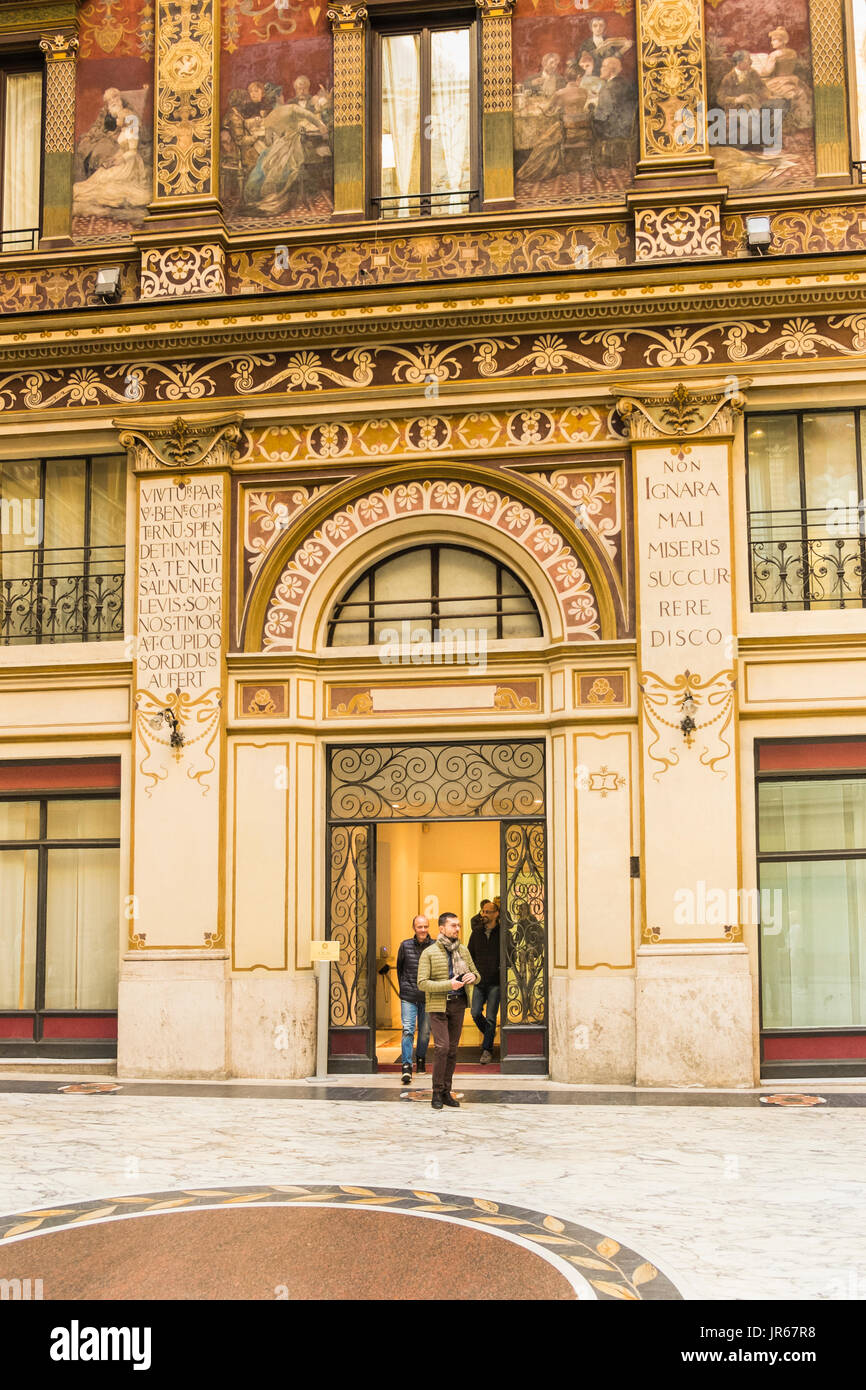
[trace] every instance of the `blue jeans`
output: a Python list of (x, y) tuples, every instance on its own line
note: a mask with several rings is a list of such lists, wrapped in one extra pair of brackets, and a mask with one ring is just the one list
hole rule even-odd
[[(480, 983), (475, 985), (472, 992), (471, 1011), (474, 1022), (483, 1034), (483, 1050), (491, 1052), (493, 1047), (501, 990), (500, 984), (498, 982), (488, 984)], [(485, 1019), (484, 1014), (485, 1001), (487, 1006)]]
[(420, 1060), (425, 1060), (430, 1034), (430, 1018), (423, 1003), (418, 1004), (401, 999), (400, 1003), (401, 1009), (402, 1032), (401, 1063), (404, 1069), (411, 1071), (413, 1056), (413, 1042), (417, 1023), (417, 1055)]

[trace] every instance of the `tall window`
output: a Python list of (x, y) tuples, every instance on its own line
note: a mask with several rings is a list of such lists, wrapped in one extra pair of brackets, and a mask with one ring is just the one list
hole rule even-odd
[(374, 207), (380, 217), (389, 218), (458, 214), (472, 211), (477, 199), (477, 102), (475, 21), (452, 16), (438, 24), (379, 28), (374, 39)]
[(0, 206), (2, 210), (2, 227), (0, 231), (0, 251), (17, 251), (33, 249), (38, 243), (41, 215), (41, 182), (43, 80), (42, 62), (37, 58), (27, 56), (0, 61), (0, 126), (3, 156), (0, 171)]
[[(818, 742), (770, 741), (758, 745), (758, 857), (761, 910), (762, 1027), (763, 1031), (866, 1030), (866, 741), (834, 739)], [(811, 1051), (789, 1052), (790, 1056), (821, 1056), (814, 1043)], [(770, 1055), (785, 1057), (784, 1048), (777, 1045)]]
[(126, 463), (124, 456), (104, 456), (0, 461), (0, 644), (103, 640), (123, 634), (123, 611)]
[[(12, 1038), (30, 1043), (53, 1039), (113, 1037), (115, 1030), (113, 1016), (106, 1025), (100, 1018), (117, 1010), (120, 803), (118, 799), (119, 765), (115, 760), (84, 761), (78, 763), (0, 764), (0, 1044), (5, 1048)], [(95, 1016), (85, 1024), (81, 1014)]]
[(470, 629), (491, 639), (541, 637), (542, 629), (537, 607), (524, 583), (500, 562), (472, 549), (449, 545), (433, 545), (407, 550), (377, 563), (352, 584), (335, 606), (329, 625), (328, 646), (372, 646), (404, 630), (401, 624), (406, 623), (412, 641), (456, 637)]
[(775, 611), (818, 609), (862, 608), (866, 599), (866, 509), (864, 505), (864, 453), (866, 449), (866, 410), (830, 410), (750, 416), (747, 425), (751, 597), (753, 609)]

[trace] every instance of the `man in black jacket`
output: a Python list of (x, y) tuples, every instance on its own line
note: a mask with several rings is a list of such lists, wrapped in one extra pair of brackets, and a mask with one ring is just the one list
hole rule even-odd
[[(500, 997), (500, 942), (499, 909), (495, 903), (489, 901), (483, 909), (483, 923), (471, 932), (468, 945), (469, 952), (481, 976), (480, 982), (473, 989), (471, 1007), (473, 1019), (483, 1036), (483, 1043), (480, 1061), (484, 1064), (491, 1062)], [(486, 1019), (484, 1014), (486, 1002)]]
[(433, 943), (429, 931), (429, 921), (424, 915), (413, 918), (413, 936), (403, 941), (398, 950), (396, 966), (401, 1004), (402, 1038), (401, 1057), (403, 1086), (410, 1084), (412, 1079), (412, 1065), (413, 1043), (417, 1025), (417, 1043), (416, 1058), (418, 1073), (426, 1071), (426, 1055), (430, 1031), (430, 1020), (425, 1007), (425, 1000), (417, 985), (418, 964), (421, 954)]

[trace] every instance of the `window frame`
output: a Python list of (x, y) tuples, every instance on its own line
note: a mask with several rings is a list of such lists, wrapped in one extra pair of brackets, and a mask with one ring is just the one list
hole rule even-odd
[[(62, 645), (69, 641), (95, 641), (116, 640), (123, 635), (123, 631), (101, 635), (89, 629), (87, 596), (92, 567), (108, 562), (93, 556), (93, 551), (119, 551), (117, 562), (121, 573), (120, 614), (122, 620), (124, 611), (126, 580), (126, 541), (128, 501), (124, 486), (123, 537), (117, 544), (112, 546), (91, 546), (93, 503), (93, 461), (109, 458), (117, 459), (127, 486), (130, 466), (122, 453), (113, 452), (105, 454), (75, 454), (12, 459), (0, 461), (0, 502), (4, 497), (4, 466), (8, 463), (31, 463), (39, 467), (39, 499), (44, 507), (42, 533), (39, 544), (28, 548), (33, 554), (32, 573), (29, 577), (37, 587), (35, 605), (37, 614), (35, 635), (8, 638), (0, 627), (0, 647), (24, 645)], [(46, 638), (42, 625), (43, 587), (50, 574), (46, 574), (46, 559), (55, 549), (63, 555), (81, 551), (82, 621), (80, 632)], [(83, 463), (82, 484), (84, 498), (82, 546), (47, 547), (45, 543), (47, 507), (47, 485), (49, 465), (61, 464), (65, 461), (79, 461)], [(3, 558), (5, 554), (19, 553), (22, 547), (6, 546), (4, 536), (0, 533), (0, 588), (7, 582), (26, 582), (26, 578), (6, 577), (3, 572)]]
[[(756, 876), (759, 902), (762, 894), (761, 870), (762, 864), (795, 862), (799, 863), (858, 860), (866, 860), (866, 847), (850, 850), (761, 851), (760, 786), (766, 783), (816, 781), (859, 780), (866, 781), (866, 767), (831, 768), (760, 769), (760, 750), (768, 745), (813, 746), (865, 741), (860, 736), (849, 734), (822, 738), (806, 737), (757, 740), (755, 746), (755, 782), (754, 799)], [(757, 935), (758, 947), (758, 1006), (760, 1038), (841, 1037), (866, 1035), (866, 1024), (819, 1026), (796, 1025), (786, 1028), (765, 1028), (764, 1023), (764, 984), (763, 933), (759, 924)]]
[[(752, 480), (749, 441), (750, 422), (758, 418), (779, 417), (794, 418), (797, 429), (797, 468), (799, 499), (800, 541), (804, 554), (808, 554), (809, 526), (808, 519), (804, 433), (804, 417), (816, 415), (848, 414), (853, 417), (856, 458), (856, 472), (859, 502), (866, 498), (866, 461), (864, 457), (863, 436), (866, 431), (866, 406), (842, 404), (792, 410), (757, 409), (747, 412), (744, 425), (744, 448), (746, 467), (746, 509), (750, 612), (762, 612), (761, 608), (755, 606), (753, 550), (753, 516), (773, 515), (772, 511), (756, 511), (751, 504)], [(783, 610), (789, 612), (866, 611), (866, 530), (862, 524), (858, 526), (859, 530), (862, 596), (860, 607), (853, 610), (834, 605), (832, 609), (820, 605), (813, 610), (807, 565), (803, 579), (803, 599), (801, 605)], [(816, 599), (815, 603), (821, 605), (825, 601)]]
[[(477, 9), (462, 3), (450, 3), (406, 12), (371, 8), (367, 69), (367, 128), (370, 133), (367, 188), (367, 212), (370, 220), (399, 223), (406, 222), (416, 223), (441, 216), (449, 219), (478, 212), (481, 202), (482, 156), (481, 149), (481, 99), (479, 26)], [(430, 179), (429, 141), (423, 139), (425, 118), (430, 115), (431, 88), (430, 35), (434, 31), (468, 28), (470, 35), (470, 185), (467, 212), (462, 214), (431, 211), (431, 198), (446, 196), (432, 194), (429, 187)], [(421, 139), (421, 166), (419, 180), (422, 186), (417, 194), (407, 195), (420, 200), (418, 214), (391, 218), (384, 217), (381, 209), (382, 189), (381, 148), (382, 144), (382, 38), (420, 33)], [(424, 187), (426, 165), (427, 187)], [(464, 190), (448, 190), (457, 194)]]
[[(425, 597), (403, 599), (407, 606), (425, 603), (430, 605), (430, 614), (407, 616), (406, 621), (419, 624), (430, 622), (432, 641), (436, 642), (441, 618), (439, 604), (463, 602), (461, 596), (441, 595), (439, 581), (440, 551), (445, 550), (458, 551), (483, 558), (496, 568), (496, 593), (488, 596), (469, 596), (465, 601), (488, 602), (496, 598), (496, 635), (489, 641), (538, 640), (545, 635), (542, 610), (524, 579), (497, 555), (490, 555), (476, 547), (449, 541), (423, 541), (417, 544), (393, 551), (377, 559), (349, 581), (334, 602), (327, 620), (325, 647), (330, 651), (351, 650), (350, 646), (343, 648), (333, 642), (334, 630), (341, 623), (367, 623), (369, 639), (364, 648), (377, 648), (376, 626), (385, 622), (396, 623), (402, 621), (397, 613), (381, 617), (376, 615), (375, 575), (378, 570), (395, 559), (416, 552), (430, 552), (430, 593)], [(519, 585), (520, 597), (528, 600), (540, 630), (534, 637), (514, 638), (502, 636), (503, 619), (508, 616), (502, 606), (502, 600), (519, 596), (503, 594), (502, 585), (503, 571)], [(367, 614), (341, 619), (341, 614), (351, 593), (365, 578), (370, 586), (368, 599), (356, 601), (366, 605)], [(444, 615), (453, 626), (458, 622), (471, 625), (473, 615)], [(477, 614), (476, 619), (491, 618), (494, 614)], [(384, 603), (400, 603), (394, 599), (378, 601)]]
[[(46, 80), (45, 63), (40, 53), (29, 47), (18, 46), (6, 50), (0, 43), (0, 256), (36, 250), (41, 237), (44, 211), (46, 100)], [(41, 101), (39, 147), (40, 153), (38, 225), (34, 228), (6, 228), (3, 224), (3, 209), (6, 171), (5, 159), (6, 104), (7, 76), (21, 74), (26, 72), (38, 72), (41, 77)], [(6, 246), (7, 235), (30, 230), (33, 234), (28, 245)]]
[[(73, 1038), (44, 1038), (44, 1023), (46, 1018), (117, 1018), (118, 1009), (45, 1008), (47, 938), (48, 856), (50, 851), (60, 849), (116, 849), (118, 853), (118, 875), (122, 868), (120, 857), (121, 838), (47, 838), (47, 809), (49, 801), (114, 800), (121, 804), (120, 788), (44, 789), (0, 790), (0, 802), (39, 802), (39, 836), (35, 839), (0, 840), (0, 855), (8, 851), (37, 851), (37, 896), (34, 983), (34, 1005), (23, 1009), (0, 1008), (0, 1018), (31, 1018), (33, 1026), (31, 1036), (20, 1040), (23, 1049), (40, 1045), (47, 1041), (49, 1045), (72, 1043)], [(0, 1034), (0, 1057), (9, 1052), (12, 1039)], [(100, 1049), (101, 1041), (97, 1043), (86, 1041), (87, 1050)]]

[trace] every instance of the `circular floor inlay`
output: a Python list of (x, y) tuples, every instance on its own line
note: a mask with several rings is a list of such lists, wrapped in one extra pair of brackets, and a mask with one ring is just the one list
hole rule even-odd
[(770, 1105), (787, 1106), (812, 1106), (826, 1103), (826, 1098), (814, 1095), (787, 1093), (760, 1096), (761, 1103)]
[(29, 1278), (38, 1266), (45, 1299), (329, 1299), (404, 1299), (406, 1287), (437, 1288), (445, 1269), (453, 1299), (557, 1300), (680, 1299), (677, 1289), (652, 1263), (608, 1236), (552, 1215), (487, 1199), (419, 1190), (342, 1186), (261, 1185), (120, 1196), (0, 1217), (0, 1279)]

